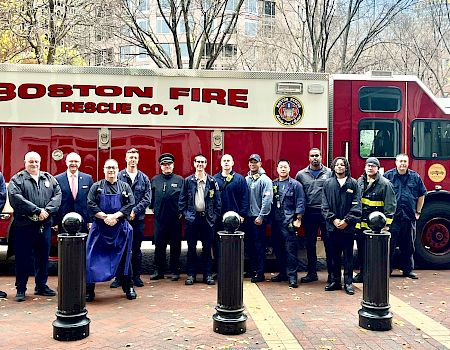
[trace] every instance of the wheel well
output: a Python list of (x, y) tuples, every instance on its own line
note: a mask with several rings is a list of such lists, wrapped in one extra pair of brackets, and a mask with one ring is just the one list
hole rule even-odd
[(445, 190), (440, 190), (438, 191), (429, 191), (426, 196), (424, 206), (433, 202), (442, 201), (450, 201), (450, 192)]

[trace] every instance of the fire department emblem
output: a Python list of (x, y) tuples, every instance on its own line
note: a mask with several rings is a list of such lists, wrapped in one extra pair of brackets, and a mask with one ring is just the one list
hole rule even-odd
[(274, 116), (278, 123), (284, 126), (292, 127), (296, 125), (303, 119), (304, 111), (302, 103), (298, 99), (294, 97), (287, 96), (279, 99), (276, 103), (274, 107)]

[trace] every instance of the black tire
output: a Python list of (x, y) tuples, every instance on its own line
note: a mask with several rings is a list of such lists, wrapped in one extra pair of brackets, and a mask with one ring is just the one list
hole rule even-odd
[(446, 269), (450, 268), (450, 206), (447, 202), (439, 201), (426, 204), (423, 209), (420, 219), (417, 224), (417, 234), (415, 242), (415, 262), (418, 267), (438, 269)]

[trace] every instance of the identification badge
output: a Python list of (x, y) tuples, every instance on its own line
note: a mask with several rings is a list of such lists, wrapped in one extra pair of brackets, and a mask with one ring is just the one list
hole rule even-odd
[(350, 193), (354, 193), (354, 191), (350, 188), (348, 188), (346, 192)]
[(177, 184), (171, 184), (171, 187), (177, 188), (178, 187)]
[(210, 198), (213, 198), (214, 196), (214, 190), (209, 190), (209, 194)]
[(49, 188), (50, 186), (50, 184), (48, 180), (47, 179), (44, 183), (45, 187)]

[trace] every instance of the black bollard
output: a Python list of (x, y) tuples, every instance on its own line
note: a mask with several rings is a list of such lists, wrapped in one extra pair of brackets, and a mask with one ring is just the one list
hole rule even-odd
[(53, 323), (53, 339), (63, 341), (73, 341), (83, 339), (89, 336), (89, 329), (90, 319), (86, 316), (87, 314), (85, 297), (86, 293), (86, 244), (87, 234), (78, 232), (81, 226), (83, 219), (78, 213), (68, 213), (63, 219), (63, 227), (69, 233), (63, 233), (58, 235), (58, 251), (59, 255), (58, 272), (58, 309), (56, 313), (57, 318)]
[(372, 230), (368, 230), (364, 231), (366, 243), (365, 244), (365, 252), (363, 284), (363, 299), (361, 303), (362, 307), (358, 312), (359, 316), (359, 326), (365, 329), (377, 331), (386, 331), (392, 329), (392, 313), (390, 312), (389, 297), (389, 273), (390, 269), (389, 262), (389, 249), (390, 233), (387, 231), (380, 231), (384, 228), (386, 221), (386, 217), (380, 212), (374, 212), (369, 215), (369, 225)]
[(244, 244), (244, 233), (236, 230), (239, 227), (240, 221), (239, 215), (234, 212), (228, 212), (223, 215), (223, 220), (225, 231), (219, 231), (219, 255), (218, 278), (218, 300), (215, 308), (217, 312), (213, 316), (213, 330), (217, 333), (227, 335), (234, 335), (241, 334), (246, 332), (246, 323), (247, 317), (244, 313), (243, 294)]

